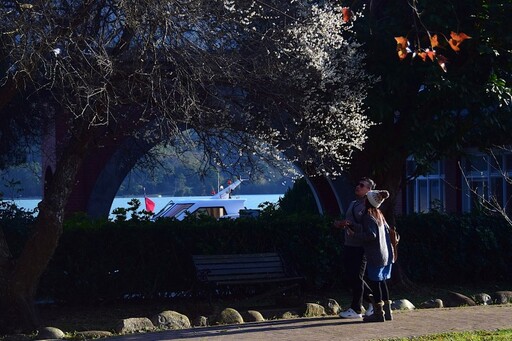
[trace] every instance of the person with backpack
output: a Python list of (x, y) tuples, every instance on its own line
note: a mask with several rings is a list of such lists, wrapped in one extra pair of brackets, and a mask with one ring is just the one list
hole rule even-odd
[(371, 178), (363, 177), (358, 181), (354, 192), (357, 200), (352, 201), (348, 207), (344, 220), (339, 220), (334, 222), (334, 226), (345, 230), (343, 254), (344, 273), (352, 295), (352, 300), (349, 308), (343, 311), (338, 315), (342, 318), (363, 318), (363, 300), (369, 305), (365, 315), (370, 315), (373, 311), (373, 307), (371, 295), (371, 291), (364, 278), (366, 266), (366, 259), (364, 255), (364, 249), (362, 245), (362, 241), (354, 238), (348, 232), (362, 232), (362, 217), (366, 210), (365, 203), (367, 192), (375, 188), (375, 183)]
[(365, 199), (365, 208), (362, 218), (362, 229), (357, 231), (349, 230), (347, 232), (351, 237), (362, 242), (367, 262), (367, 273), (369, 280), (369, 285), (372, 290), (374, 300), (373, 313), (362, 320), (365, 322), (382, 322), (393, 319), (391, 309), (391, 302), (389, 298), (389, 292), (386, 281), (391, 278), (392, 265), (394, 261), (394, 251), (391, 244), (390, 228), (379, 208), (383, 201), (389, 197), (389, 192), (385, 190), (372, 190), (367, 192)]

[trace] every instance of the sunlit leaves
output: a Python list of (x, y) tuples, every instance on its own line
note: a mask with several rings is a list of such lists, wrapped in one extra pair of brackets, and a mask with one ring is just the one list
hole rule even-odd
[(472, 38), (462, 32), (461, 33), (457, 33), (452, 31), (450, 34), (450, 38), (451, 37), (448, 41), (449, 44), (452, 49), (457, 52), (460, 51), (460, 47), (459, 46), (464, 40)]
[(403, 36), (395, 37), (397, 45), (397, 52), (399, 60), (403, 60), (407, 58), (408, 54), (412, 53), (414, 59), (417, 57), (424, 62), (430, 61), (432, 62), (436, 61), (444, 72), (447, 72), (447, 67), (448, 59), (443, 55), (438, 53), (435, 48), (442, 49), (449, 46), (453, 51), (458, 52), (460, 51), (460, 45), (466, 40), (472, 38), (463, 32), (457, 33), (452, 31), (450, 34), (450, 39), (447, 39), (443, 34), (446, 44), (440, 44), (439, 39), (437, 34), (429, 36), (429, 41), (430, 45), (426, 48), (422, 48), (419, 44), (411, 49), (411, 45), (407, 37)]
[(343, 9), (342, 7), (343, 21), (343, 22), (348, 23), (352, 18), (353, 14), (352, 10), (348, 7), (344, 7)]
[(408, 53), (412, 52), (411, 51), (409, 47), (410, 43), (406, 37), (401, 36), (399, 37), (395, 37), (395, 39), (397, 43), (397, 50), (399, 59), (402, 60), (406, 58)]
[(436, 55), (435, 51), (428, 49), (424, 50), (426, 51), (422, 51), (418, 52), (418, 55), (424, 62), (428, 60), (426, 59), (429, 58), (433, 62), (436, 56)]
[(435, 34), (430, 37), (430, 39), (431, 47), (434, 48), (438, 46), (439, 46), (439, 44), (437, 34)]
[(499, 107), (510, 107), (512, 104), (512, 90), (507, 84), (506, 80), (497, 76), (494, 72), (490, 77), (489, 82), (487, 86), (486, 92), (495, 94), (499, 100)]

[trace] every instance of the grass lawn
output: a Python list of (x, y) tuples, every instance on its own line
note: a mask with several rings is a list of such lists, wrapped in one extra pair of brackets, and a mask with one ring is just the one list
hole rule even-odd
[(446, 333), (410, 338), (402, 338), (384, 339), (387, 341), (404, 341), (408, 340), (421, 341), (477, 341), (512, 340), (512, 329), (503, 329), (505, 330), (489, 331), (461, 332)]

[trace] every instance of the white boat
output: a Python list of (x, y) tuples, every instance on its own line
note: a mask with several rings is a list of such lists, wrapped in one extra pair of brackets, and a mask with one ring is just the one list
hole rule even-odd
[(198, 198), (185, 198), (181, 200), (170, 201), (163, 209), (153, 216), (152, 220), (155, 220), (159, 218), (174, 218), (178, 220), (182, 220), (189, 215), (196, 215), (194, 216), (207, 215), (218, 219), (223, 218), (238, 218), (240, 214), (240, 210), (244, 209), (246, 200), (232, 195), (233, 190), (242, 183), (243, 179), (239, 179), (225, 187), (210, 197)]

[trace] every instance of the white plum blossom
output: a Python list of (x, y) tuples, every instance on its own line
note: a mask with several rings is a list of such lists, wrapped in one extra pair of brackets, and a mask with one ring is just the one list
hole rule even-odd
[[(233, 164), (242, 164), (242, 154), (261, 156), (265, 152), (273, 156), (285, 156), (290, 160), (327, 174), (336, 174), (347, 165), (354, 150), (362, 148), (370, 122), (364, 114), (367, 90), (375, 80), (364, 71), (364, 55), (352, 30), (352, 22), (344, 22), (340, 1), (278, 0), (192, 0), (178, 3), (160, 0), (90, 2), (87, 12), (83, 12), (61, 0), (55, 0), (54, 6), (35, 5), (30, 11), (14, 10), (12, 6), (0, 5), (0, 27), (4, 33), (2, 43), (5, 51), (9, 51), (4, 64), (13, 65), (0, 80), (1, 85), (14, 73), (19, 84), (32, 83), (33, 88), (51, 92), (61, 108), (73, 118), (78, 130), (97, 126), (121, 129), (128, 123), (135, 127), (131, 133), (152, 142), (178, 136), (186, 143), (195, 143), (183, 130), (190, 130), (211, 154), (207, 159), (217, 162), (233, 157)], [(63, 15), (74, 19), (72, 27), (61, 27)], [(223, 156), (221, 150), (233, 150), (235, 155)], [(231, 148), (222, 148), (221, 143), (236, 145)]]
[[(365, 72), (364, 65), (365, 55), (354, 36), (352, 22), (345, 23), (343, 19), (342, 7), (338, 4), (311, 5), (307, 2), (289, 1), (286, 6), (282, 4), (276, 11), (265, 14), (265, 20), (271, 20), (278, 23), (279, 30), (283, 28), (283, 22), (287, 22), (283, 31), (268, 30), (262, 38), (263, 42), (272, 41), (271, 57), (275, 68), (279, 69), (272, 78), (277, 84), (273, 95), (278, 97), (280, 90), (290, 95), (283, 94), (284, 99), (279, 113), (272, 111), (259, 117), (254, 121), (260, 138), (285, 151), (287, 156), (302, 164), (311, 164), (316, 171), (325, 175), (337, 175), (349, 163), (352, 151), (363, 148), (368, 128), (373, 124), (366, 116), (364, 102), (368, 89), (376, 80)], [(265, 126), (280, 130), (280, 135), (265, 133)], [(251, 12), (251, 25), (261, 25), (258, 17)], [(281, 21), (277, 20), (279, 11), (285, 19)], [(239, 13), (249, 13), (243, 9), (238, 8)], [(258, 7), (253, 3), (252, 8)]]

